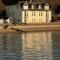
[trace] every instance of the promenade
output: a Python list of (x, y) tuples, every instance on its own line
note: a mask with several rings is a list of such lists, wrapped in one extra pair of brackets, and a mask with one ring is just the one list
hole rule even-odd
[[(26, 31), (60, 31), (60, 22), (54, 22), (50, 23), (46, 23), (36, 24), (16, 24), (16, 26), (12, 25), (8, 26), (7, 28), (3, 28), (3, 26), (0, 26), (0, 33), (14, 33)], [(14, 29), (14, 27), (15, 27), (15, 28)]]
[(26, 24), (16, 25), (16, 29), (23, 31), (42, 31), (47, 30), (45, 31), (54, 30), (60, 30), (60, 22), (53, 22), (51, 23), (47, 23), (35, 24)]

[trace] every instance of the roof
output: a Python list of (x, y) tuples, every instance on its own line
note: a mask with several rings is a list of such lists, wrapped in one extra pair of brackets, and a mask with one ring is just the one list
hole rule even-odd
[[(49, 6), (49, 4), (47, 3), (42, 2), (38, 2), (34, 3), (35, 2), (29, 3), (31, 2), (26, 2), (22, 5), (24, 6), (25, 4), (28, 6), (28, 10), (34, 11), (38, 11), (36, 10), (40, 11), (41, 10), (45, 11), (44, 8), (44, 6)], [(38, 9), (39, 4), (41, 7), (41, 9)], [(34, 5), (34, 9), (31, 8), (32, 5)], [(23, 9), (23, 8), (22, 7), (22, 9)], [(24, 8), (24, 10), (25, 10), (25, 9)], [(50, 9), (49, 8), (49, 10), (50, 10)]]
[(46, 2), (34, 2), (22, 1), (17, 2), (20, 4), (24, 4), (25, 2), (29, 4), (42, 4)]
[(13, 5), (18, 3), (18, 0), (3, 0), (3, 3), (6, 5)]
[(26, 10), (22, 9), (22, 11), (52, 11), (49, 9), (50, 10), (38, 9), (24, 9)]

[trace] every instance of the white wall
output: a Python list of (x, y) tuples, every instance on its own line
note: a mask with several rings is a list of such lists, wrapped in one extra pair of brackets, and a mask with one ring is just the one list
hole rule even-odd
[[(46, 21), (46, 11), (31, 11), (27, 10), (29, 11), (22, 11), (22, 23), (41, 23), (45, 23)], [(25, 12), (26, 14), (26, 22), (25, 21)], [(39, 16), (39, 14), (40, 14), (40, 15)]]
[(47, 21), (47, 22), (51, 22), (51, 11), (47, 11), (47, 19), (46, 17)]
[(22, 11), (22, 23), (25, 23), (24, 15), (24, 11)]

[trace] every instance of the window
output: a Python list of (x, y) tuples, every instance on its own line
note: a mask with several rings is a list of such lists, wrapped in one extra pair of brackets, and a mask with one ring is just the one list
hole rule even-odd
[(32, 16), (35, 16), (35, 12), (32, 12)]
[(25, 11), (25, 17), (28, 16), (28, 12)]
[(26, 13), (25, 11), (25, 15), (26, 17)]
[(39, 16), (43, 16), (43, 12), (39, 12)]
[(15, 7), (18, 8), (18, 5)]
[(33, 10), (32, 12), (32, 17), (33, 15)]
[(32, 15), (33, 17), (33, 13), (32, 11)]
[(26, 16), (28, 16), (28, 12), (26, 12)]
[(34, 15), (35, 17), (35, 13), (34, 11)]
[(14, 13), (13, 11), (13, 15), (14, 17)]
[(26, 19), (25, 17), (25, 22), (23, 23), (26, 23)]
[(19, 18), (17, 21), (18, 22), (20, 22)]
[(40, 13), (39, 11), (39, 15), (40, 17)]

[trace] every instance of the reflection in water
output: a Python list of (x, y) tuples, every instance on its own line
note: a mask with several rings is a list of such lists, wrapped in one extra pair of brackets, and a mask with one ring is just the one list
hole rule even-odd
[(22, 52), (22, 45), (21, 47), (22, 44), (22, 40), (21, 42), (22, 39), (18, 37), (22, 37), (20, 36), (22, 35), (18, 34), (13, 35), (15, 34), (10, 34), (6, 35), (0, 35), (0, 60), (20, 60), (22, 56), (21, 50)]
[(52, 42), (53, 44), (52, 43), (53, 49), (53, 60), (60, 60), (60, 32), (54, 32), (52, 35)]
[(23, 32), (19, 34), (12, 34), (0, 35), (0, 60), (60, 60), (60, 32), (51, 32), (45, 31), (47, 32)]
[(22, 57), (26, 60), (52, 60), (52, 41), (51, 32), (24, 32), (26, 33), (22, 33), (22, 37), (23, 45), (23, 50), (24, 56)]

